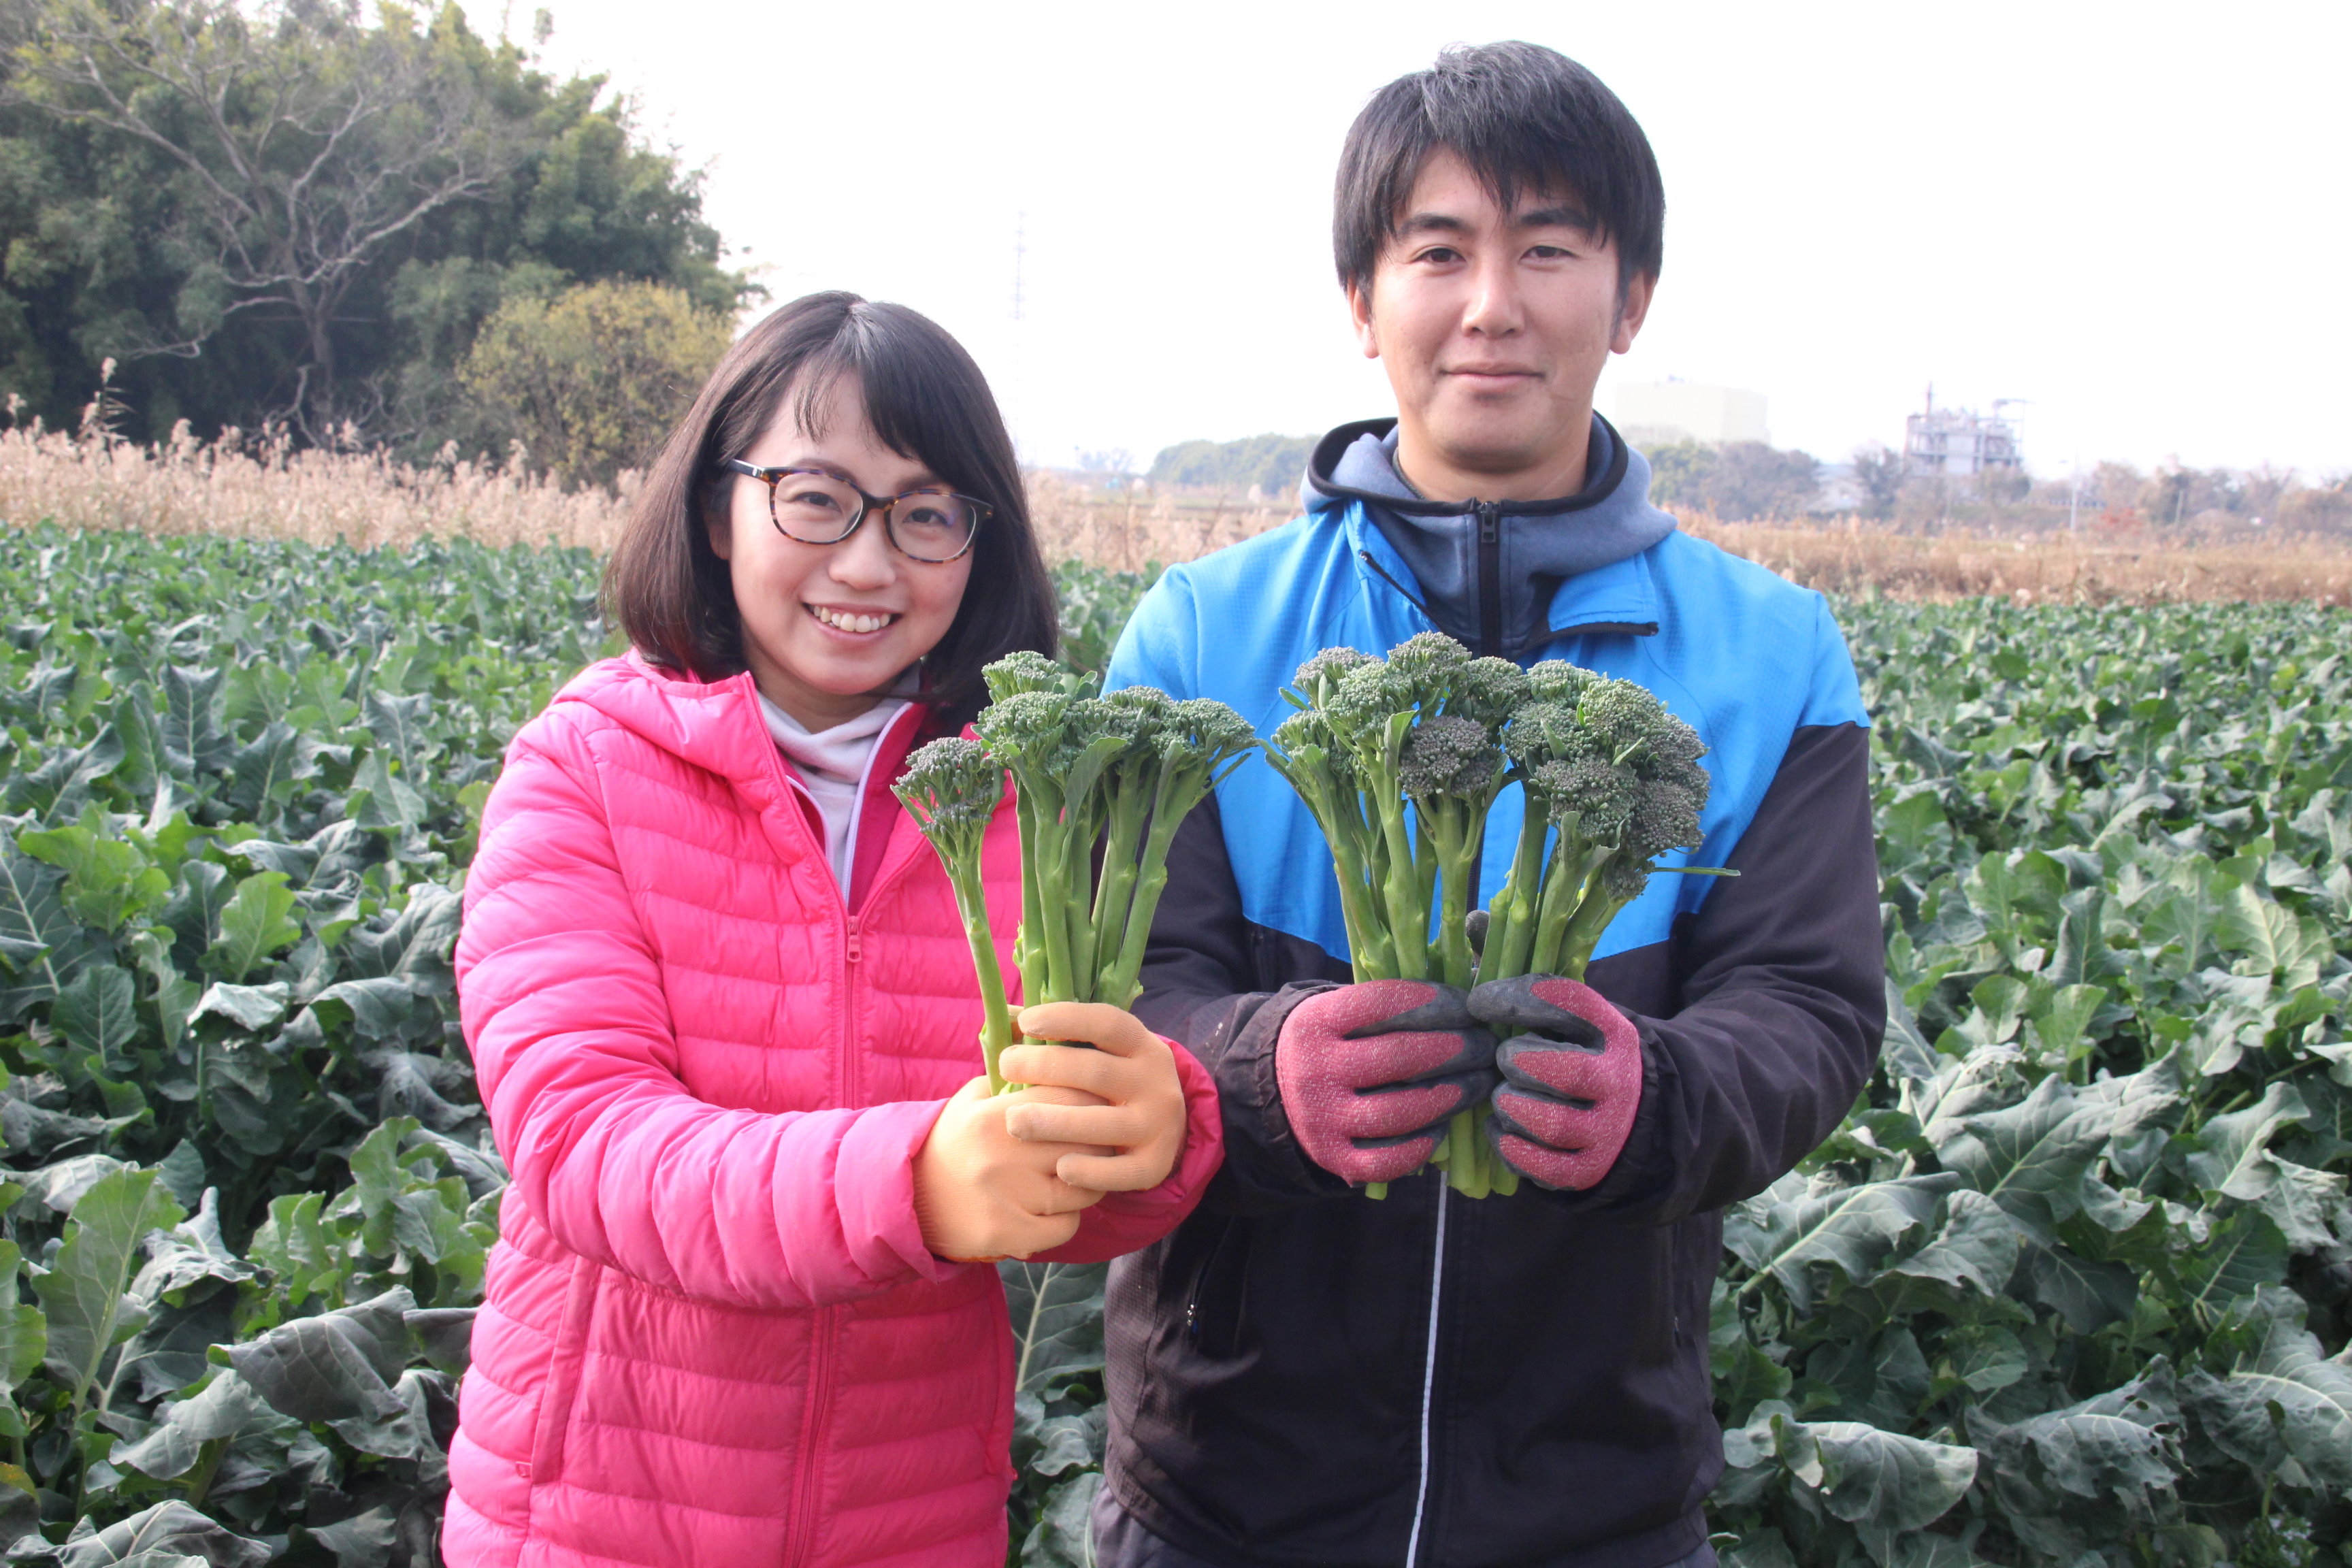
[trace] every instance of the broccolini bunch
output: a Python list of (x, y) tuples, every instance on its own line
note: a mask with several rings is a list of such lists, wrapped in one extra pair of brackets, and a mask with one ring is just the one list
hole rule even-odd
[[(1475, 959), (1465, 930), (1489, 807), (1510, 775), (1502, 741), (1510, 717), (1531, 696), (1528, 675), (1507, 660), (1474, 657), (1454, 639), (1429, 631), (1400, 644), (1384, 661), (1349, 648), (1328, 649), (1298, 668), (1289, 698), (1302, 710), (1276, 730), (1267, 754), (1313, 812), (1335, 856), (1355, 978), (1429, 980), (1465, 988), (1473, 983)], [(1432, 1159), (1447, 1166), (1449, 1183), (1466, 1194), (1482, 1196), (1495, 1185), (1491, 1160), (1478, 1133), (1479, 1112), (1457, 1116)], [(1368, 1194), (1384, 1196), (1385, 1184), (1374, 1184)]]
[[(1097, 698), (1095, 681), (1036, 653), (1021, 652), (994, 662), (985, 671), (992, 701), (974, 722), (980, 742), (932, 742), (911, 759), (908, 779), (949, 781), (947, 754), (936, 768), (926, 765), (935, 750), (951, 744), (970, 748), (953, 754), (954, 811), (899, 792), (946, 863), (972, 940), (987, 1018), (982, 1037), (992, 1085), (1002, 1089), (989, 1044), (1004, 1002), (982, 908), (978, 924), (963, 902), (966, 880), (978, 895), (980, 833), (1001, 795), (1003, 769), (1013, 773), (1023, 851), (1023, 916), (1015, 950), (1026, 1003), (1100, 1002), (1126, 1008), (1136, 997), (1152, 918), (1166, 884), (1166, 857), (1179, 824), (1257, 743), (1248, 722), (1228, 706), (1208, 700), (1176, 701), (1153, 688), (1135, 687)], [(984, 758), (991, 782), (983, 788), (965, 758)], [(981, 828), (965, 835), (962, 810), (977, 810)]]
[[(1165, 858), (1180, 821), (1257, 744), (1248, 722), (1230, 707), (1209, 700), (1174, 701), (1154, 688), (1134, 687), (1097, 699), (1093, 681), (1036, 654), (1019, 652), (987, 667), (992, 702), (975, 722), (982, 742), (1014, 774), (1024, 850), (1024, 914), (1018, 955), (1026, 1000), (1101, 1002), (1125, 1008), (1136, 998), (1151, 920), (1166, 882)], [(1103, 849), (1099, 880), (1093, 858), (1098, 841)]]
[(1530, 695), (1527, 674), (1506, 659), (1472, 658), (1460, 642), (1431, 631), (1398, 646), (1385, 660), (1349, 648), (1327, 649), (1298, 668), (1288, 699), (1301, 710), (1276, 730), (1267, 754), (1317, 818), (1335, 856), (1354, 973), (1358, 979), (1423, 979), (1467, 987), (1475, 962), (1464, 928), (1488, 809), (1508, 776), (1501, 736), (1511, 715)]
[[(1458, 642), (1431, 631), (1403, 642), (1383, 660), (1348, 647), (1327, 649), (1299, 668), (1287, 698), (1300, 710), (1272, 736), (1267, 753), (1315, 816), (1333, 854), (1356, 979), (1424, 979), (1458, 986), (1538, 972), (1580, 976), (1608, 921), (1643, 890), (1658, 855), (1696, 846), (1708, 783), (1697, 734), (1639, 684), (1600, 677), (1557, 659), (1524, 670), (1504, 659), (1473, 658)], [(1466, 927), (1487, 814), (1501, 789), (1517, 781), (1528, 800), (1512, 874), (1490, 907), (1482, 955), (1473, 952)], [(1484, 1109), (1458, 1116), (1433, 1158), (1466, 1196), (1514, 1191), (1517, 1182), (1480, 1135)]]

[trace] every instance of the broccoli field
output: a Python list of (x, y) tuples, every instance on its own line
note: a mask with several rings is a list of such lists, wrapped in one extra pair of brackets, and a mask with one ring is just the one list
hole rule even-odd
[[(1730, 1214), (1711, 1336), (1728, 1466), (1713, 1504), (1726, 1560), (1741, 1564), (2352, 1565), (2352, 613), (2291, 604), (2093, 609), (1850, 600), (1840, 606), (1873, 710), (1893, 1026), (1865, 1101), (1805, 1168)], [(0, 1546), (13, 1563), (432, 1563), (458, 1376), (503, 1182), (458, 1037), (449, 957), (475, 822), (507, 738), (572, 670), (611, 648), (589, 554), (427, 542), (402, 552), (0, 530)], [(1013, 1557), (1076, 1563), (1102, 1444), (1100, 1269), (1006, 1265), (1022, 1376)], [(1144, 580), (1066, 566), (1059, 573), (1081, 662), (1099, 662)]]

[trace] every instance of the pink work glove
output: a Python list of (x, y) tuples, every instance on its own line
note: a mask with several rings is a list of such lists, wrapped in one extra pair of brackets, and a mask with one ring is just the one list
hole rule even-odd
[(1557, 976), (1535, 975), (1479, 984), (1467, 998), (1471, 1013), (1492, 1028), (1499, 1041), (1495, 1058), (1504, 1081), (1494, 1092), (1489, 1135), (1507, 1164), (1546, 1188), (1582, 1191), (1598, 1184), (1612, 1167), (1625, 1145), (1638, 1109), (1643, 1080), (1642, 1048), (1636, 1026), (1597, 992), (1577, 981)]
[(1300, 1003), (1282, 1022), (1274, 1060), (1283, 1108), (1302, 1151), (1321, 1168), (1353, 1184), (1393, 1181), (1425, 1164), (1452, 1116), (1483, 1100), (1495, 1085), (1492, 1037), (1471, 1016), (1460, 989), (1424, 982), (1388, 980), (1359, 983), (1316, 994)]

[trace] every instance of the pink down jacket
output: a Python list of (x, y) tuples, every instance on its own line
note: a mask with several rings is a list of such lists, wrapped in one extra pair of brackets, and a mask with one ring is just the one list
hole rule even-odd
[[(457, 957), (463, 1022), (499, 1145), (512, 1172), (462, 1392), (443, 1551), (456, 1568), (1002, 1563), (1013, 1404), (1011, 1338), (996, 1270), (935, 1259), (922, 1246), (912, 1204), (911, 1165), (946, 1097), (977, 1073), (978, 989), (947, 878), (896, 800), (870, 792), (859, 831), (887, 834), (853, 915), (827, 868), (812, 803), (768, 736), (749, 676), (710, 683), (666, 677), (631, 658), (592, 667), (517, 736), (485, 810)], [(1180, 1047), (1191, 1117), (1180, 1167), (1160, 1189), (1104, 1199), (1057, 1260), (1102, 1260), (1156, 1240), (1189, 1212), (1222, 1154), (1213, 1088)], [(992, 923), (1007, 955), (1019, 910), (1018, 841), (1008, 796), (988, 835), (986, 876)]]

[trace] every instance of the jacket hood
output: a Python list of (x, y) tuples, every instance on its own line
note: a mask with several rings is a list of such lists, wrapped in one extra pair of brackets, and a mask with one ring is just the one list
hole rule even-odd
[(553, 701), (583, 703), (659, 749), (697, 766), (739, 781), (772, 776), (769, 755), (775, 749), (759, 709), (757, 688), (749, 671), (711, 681), (652, 666), (635, 650), (622, 658), (604, 660), (588, 668), (559, 691)]
[(1358, 505), (1412, 572), (1420, 605), (1439, 628), (1478, 651), (1515, 658), (1550, 637), (1548, 610), (1562, 582), (1642, 553), (1675, 531), (1675, 519), (1648, 502), (1649, 464), (1596, 412), (1588, 484), (1574, 495), (1549, 500), (1456, 502), (1428, 500), (1413, 490), (1395, 467), (1396, 419), (1373, 419), (1340, 426), (1318, 443), (1301, 490), (1308, 512), (1334, 512)]

